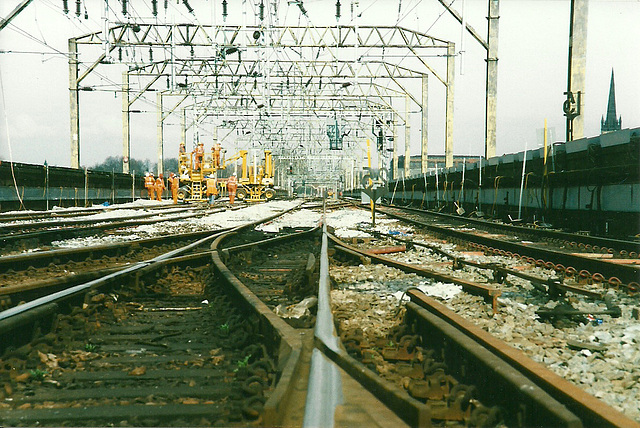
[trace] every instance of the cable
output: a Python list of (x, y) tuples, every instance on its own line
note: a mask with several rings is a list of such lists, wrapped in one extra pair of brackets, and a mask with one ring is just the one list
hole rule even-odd
[(7, 110), (8, 112), (7, 105), (5, 99), (4, 88), (1, 70), (0, 71), (0, 91), (2, 100), (4, 115), (5, 126), (7, 137), (7, 142), (9, 154), (11, 172), (15, 190), (16, 191), (16, 195), (20, 203), (21, 209), (26, 209), (23, 202), (18, 189), (14, 168), (9, 127), (8, 117)]
[(491, 214), (493, 216), (495, 216), (495, 210), (497, 202), (497, 198), (498, 190), (500, 182), (504, 177), (505, 176), (496, 176), (494, 180), (494, 189), (495, 187), (494, 199)]
[[(429, 32), (447, 10), (447, 8), (445, 8), (431, 25), (426, 31), (423, 32), (426, 34), (430, 33)], [(447, 6), (450, 7), (454, 4), (456, 0), (452, 0), (452, 2)]]

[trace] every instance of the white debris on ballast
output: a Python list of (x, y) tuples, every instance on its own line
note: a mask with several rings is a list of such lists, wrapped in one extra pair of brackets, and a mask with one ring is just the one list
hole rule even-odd
[[(415, 287), (428, 296), (438, 298), (444, 300), (449, 300), (453, 298), (458, 294), (462, 292), (462, 286), (450, 283), (437, 282), (433, 283), (429, 281), (423, 281)], [(410, 300), (406, 295), (404, 291), (400, 291), (393, 294), (398, 300), (402, 299), (406, 301)]]
[[(339, 238), (348, 238), (361, 237), (366, 238), (371, 236), (366, 230), (371, 229), (371, 223), (372, 217), (370, 211), (354, 208), (348, 208), (330, 212), (326, 214), (327, 225), (335, 229), (335, 235)], [(376, 213), (376, 225), (373, 230), (382, 233), (387, 233), (401, 229), (403, 234), (410, 233), (411, 228), (404, 226), (401, 227), (399, 222), (394, 219), (390, 219), (380, 213)]]
[(284, 227), (298, 227), (311, 228), (317, 226), (322, 217), (320, 212), (303, 208), (289, 213), (270, 222), (260, 225), (255, 229), (265, 232), (277, 233)]
[(273, 201), (248, 206), (244, 208), (236, 210), (227, 210), (223, 212), (219, 212), (196, 219), (189, 220), (192, 224), (206, 226), (209, 228), (223, 228), (234, 227), (260, 219), (294, 207), (302, 202), (298, 200), (281, 200)]
[[(199, 218), (179, 219), (175, 221), (164, 221), (153, 224), (145, 224), (119, 231), (115, 234), (101, 236), (78, 238), (52, 242), (52, 246), (64, 248), (77, 248), (85, 246), (95, 246), (175, 234), (210, 230), (214, 231), (224, 228), (233, 227), (260, 219), (300, 204), (300, 201), (273, 201), (249, 206), (238, 205), (238, 209), (212, 212)], [(161, 213), (178, 216), (185, 214), (181, 211), (174, 213), (165, 211)]]

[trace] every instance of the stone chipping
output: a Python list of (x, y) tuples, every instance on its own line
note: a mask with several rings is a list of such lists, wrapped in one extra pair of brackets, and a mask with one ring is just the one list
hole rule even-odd
[[(541, 307), (552, 308), (558, 303), (538, 292), (525, 280), (509, 276), (504, 284), (492, 284), (502, 290), (497, 313), (480, 297), (458, 292), (440, 294), (442, 286), (451, 288), (453, 284), (436, 284), (424, 278), (406, 274), (396, 269), (377, 265), (331, 266), (331, 274), (336, 289), (332, 293), (333, 302), (345, 319), (344, 311), (351, 311), (347, 322), (360, 323), (383, 337), (388, 330), (383, 325), (391, 325), (386, 316), (378, 313), (385, 305), (397, 312), (397, 305), (389, 302), (402, 300), (404, 290), (410, 287), (419, 287), (428, 294), (441, 301), (457, 314), (474, 323), (501, 340), (522, 351), (531, 358), (631, 418), (640, 423), (640, 323), (632, 314), (640, 305), (637, 295), (632, 297), (621, 291), (609, 290), (615, 304), (621, 308), (622, 314), (618, 319), (607, 315), (589, 315), (582, 319), (560, 320), (553, 323), (539, 319), (535, 312)], [(491, 273), (467, 266), (459, 270), (453, 270), (451, 260), (420, 247), (402, 253), (386, 255), (402, 262), (422, 265), (458, 277), (482, 283), (491, 283)], [(554, 272), (540, 267), (524, 266), (522, 261), (512, 258), (484, 255), (472, 252), (451, 243), (416, 233), (410, 239), (424, 242), (476, 262), (497, 262), (515, 269), (526, 269), (527, 273), (538, 276), (553, 276)], [(574, 308), (588, 313), (606, 310), (605, 301), (598, 301), (568, 292), (568, 301)], [(360, 247), (372, 247), (376, 243), (360, 239)], [(352, 229), (361, 233), (363, 225), (353, 222)], [(386, 232), (393, 231), (394, 222), (385, 223)], [(374, 313), (360, 314), (367, 308), (375, 308)], [(340, 228), (347, 231), (350, 227), (343, 223)], [(585, 346), (569, 346), (577, 342)], [(393, 245), (391, 241), (378, 245)], [(358, 298), (367, 303), (357, 303)], [(385, 303), (375, 303), (375, 298)]]

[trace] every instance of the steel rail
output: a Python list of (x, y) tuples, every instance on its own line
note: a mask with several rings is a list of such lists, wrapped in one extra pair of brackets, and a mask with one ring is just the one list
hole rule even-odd
[[(314, 358), (317, 364), (315, 386), (310, 378), (309, 394), (307, 398), (307, 406), (309, 417), (305, 411), (304, 427), (333, 426), (333, 413), (328, 417), (327, 412), (342, 401), (342, 397), (336, 397), (334, 392), (338, 381), (335, 377), (335, 366), (328, 365), (327, 357), (365, 388), (373, 393), (376, 397), (410, 426), (421, 427), (427, 427), (431, 425), (431, 414), (429, 406), (407, 395), (407, 393), (392, 383), (383, 380), (376, 374), (348, 354), (335, 333), (335, 326), (330, 306), (330, 286), (328, 248), (328, 241), (333, 238), (327, 231), (326, 220), (323, 215), (323, 236), (320, 263), (321, 261), (318, 297), (318, 314), (314, 333), (315, 343)], [(330, 402), (325, 404), (327, 394)], [(322, 405), (317, 404), (322, 401)]]
[(45, 238), (51, 241), (57, 237), (60, 239), (72, 237), (96, 230), (105, 230), (150, 224), (154, 224), (162, 222), (182, 220), (205, 215), (205, 213), (196, 213), (194, 214), (184, 215), (172, 217), (136, 221), (112, 222), (102, 224), (98, 224), (86, 227), (67, 227), (58, 229), (54, 229), (16, 234), (0, 235), (0, 242), (5, 242), (18, 241), (28, 239), (38, 239)]
[(16, 271), (31, 266), (36, 267), (42, 267), (48, 265), (53, 259), (58, 263), (63, 263), (73, 261), (82, 261), (89, 257), (93, 259), (104, 256), (116, 256), (121, 255), (136, 247), (147, 248), (166, 243), (178, 243), (182, 241), (188, 241), (208, 236), (212, 233), (227, 231), (230, 228), (222, 228), (222, 229), (163, 236), (94, 246), (77, 248), (65, 248), (12, 255), (0, 256), (0, 273), (9, 269)]
[[(65, 289), (36, 299), (21, 305), (0, 312), (0, 338), (6, 334), (10, 335), (15, 332), (16, 323), (11, 320), (21, 319), (19, 325), (23, 325), (36, 322), (38, 308), (52, 304), (58, 304), (86, 293), (115, 283), (125, 277), (136, 274), (144, 268), (183, 254), (197, 247), (214, 240), (226, 232), (218, 232), (202, 238), (195, 242), (156, 257), (150, 260), (136, 263), (123, 269), (100, 278)], [(270, 221), (300, 207), (299, 205), (258, 220), (237, 226), (229, 231), (236, 231), (255, 226), (261, 223)], [(1, 341), (6, 344), (11, 341), (8, 339)]]
[(580, 418), (584, 426), (601, 427), (638, 427), (638, 423), (628, 418), (621, 413), (590, 394), (527, 357), (523, 352), (508, 345), (477, 326), (459, 316), (435, 300), (416, 290), (408, 290), (407, 294), (415, 305), (420, 307), (442, 319), (507, 362), (515, 367), (537, 385), (542, 388)]
[(146, 213), (138, 215), (134, 215), (108, 218), (94, 219), (61, 220), (53, 220), (33, 222), (28, 222), (16, 224), (10, 224), (0, 225), (0, 233), (5, 234), (12, 231), (17, 230), (21, 232), (30, 229), (43, 229), (49, 227), (61, 227), (82, 225), (113, 221), (122, 222), (128, 220), (138, 220), (158, 216), (164, 214), (172, 214), (187, 211), (193, 211), (193, 208), (179, 208), (166, 213)]
[(58, 213), (54, 211), (30, 211), (26, 213), (16, 213), (14, 212), (0, 213), (0, 222), (24, 221), (33, 220), (57, 218), (76, 217), (81, 217), (91, 215), (102, 212), (106, 212), (107, 208), (93, 208), (91, 209), (62, 211)]
[[(551, 293), (556, 293), (569, 291), (577, 294), (581, 294), (592, 298), (601, 299), (605, 293), (588, 290), (583, 288), (562, 283), (563, 278), (554, 278), (550, 277), (546, 278), (530, 275), (515, 269), (511, 269), (497, 263), (483, 263), (471, 261), (459, 256), (454, 255), (433, 245), (427, 244), (417, 241), (413, 241), (409, 239), (403, 239), (393, 235), (379, 233), (380, 235), (405, 244), (423, 247), (435, 252), (452, 260), (454, 271), (461, 265), (466, 265), (481, 269), (493, 271), (494, 280), (499, 283), (503, 283), (505, 275), (512, 275), (528, 281), (538, 288), (544, 284), (548, 287), (545, 291)], [(375, 231), (374, 236), (379, 235)]]
[(482, 402), (489, 401), (499, 408), (506, 409), (503, 414), (505, 426), (545, 426), (577, 428), (582, 426), (580, 419), (557, 400), (521, 373), (507, 361), (501, 359), (484, 346), (476, 342), (455, 327), (411, 301), (406, 304), (406, 320), (422, 338), (422, 344), (441, 356), (448, 369), (456, 373), (464, 383), (477, 385), (476, 394), (470, 398), (477, 398)]
[[(311, 364), (303, 427), (317, 427), (324, 424), (329, 427), (333, 427), (335, 423), (334, 417), (336, 407), (344, 403), (344, 398), (342, 392), (342, 381), (336, 365), (332, 364), (318, 349), (314, 349), (311, 360)], [(320, 256), (320, 272), (318, 290), (318, 307), (314, 334), (315, 338), (325, 344), (327, 348), (335, 352), (339, 351), (339, 340), (336, 334), (330, 303), (330, 298), (328, 250), (328, 244), (326, 228), (326, 220), (323, 212), (322, 241)]]
[[(36, 282), (31, 282), (23, 284), (0, 287), (0, 298), (7, 297), (15, 298), (15, 300), (25, 301), (34, 299), (50, 293), (52, 289), (63, 289), (75, 285), (99, 278), (122, 269), (122, 262), (116, 266), (68, 275)], [(228, 257), (228, 253), (234, 251), (240, 251), (248, 248), (252, 246), (262, 246), (306, 236), (317, 231), (318, 227), (309, 230), (282, 236), (239, 246), (222, 249), (223, 257)], [(213, 250), (209, 250), (183, 256), (176, 256), (170, 259), (173, 262), (181, 257), (191, 260), (197, 260), (202, 257), (209, 257)], [(229, 230), (228, 228), (215, 231), (217, 233), (225, 232)], [(212, 234), (211, 230), (208, 234)]]
[(593, 273), (597, 272), (617, 278), (623, 282), (629, 283), (638, 281), (640, 276), (640, 266), (622, 265), (608, 262), (604, 260), (596, 259), (550, 249), (546, 249), (523, 244), (505, 241), (495, 238), (473, 234), (466, 232), (429, 224), (423, 221), (413, 219), (391, 212), (387, 209), (379, 209), (379, 211), (390, 217), (424, 228), (432, 232), (464, 241), (486, 246), (490, 248), (500, 248), (511, 253), (543, 260), (553, 260), (553, 263), (561, 264), (567, 267), (573, 267), (578, 270), (587, 270)]
[[(388, 382), (382, 380), (375, 374), (347, 354), (335, 335), (330, 306), (330, 292), (328, 268), (328, 240), (324, 233), (320, 262), (318, 315), (316, 319), (315, 348), (312, 355), (312, 365), (310, 372), (303, 426), (333, 426), (333, 418), (336, 404), (340, 402), (340, 374), (336, 371), (337, 367), (341, 368), (364, 388), (372, 392), (377, 398), (411, 426), (430, 426), (430, 414), (428, 406), (410, 397), (403, 391)], [(222, 249), (221, 241), (233, 234), (228, 233), (218, 238), (211, 247), (219, 249), (211, 254), (217, 270), (242, 294), (251, 294), (251, 298), (264, 305), (256, 296), (223, 265), (224, 253), (246, 250), (255, 245), (263, 246), (273, 243), (274, 238)], [(294, 386), (292, 382), (278, 394), (282, 398), (278, 410), (267, 401), (264, 419), (266, 425), (279, 425), (283, 416), (282, 412), (288, 405)], [(291, 379), (288, 373), (294, 373), (294, 377), (299, 375), (299, 356), (296, 350), (296, 361), (287, 363), (288, 367), (295, 365), (282, 378)], [(308, 231), (288, 235), (281, 239), (293, 239), (317, 232), (317, 227)], [(274, 316), (272, 311), (268, 311), (270, 317)]]
[(578, 242), (595, 246), (603, 247), (607, 249), (612, 248), (619, 251), (624, 250), (629, 252), (634, 251), (640, 254), (640, 242), (631, 241), (597, 236), (575, 234), (561, 231), (542, 228), (536, 228), (495, 222), (468, 217), (461, 217), (456, 215), (431, 211), (422, 210), (410, 207), (401, 207), (393, 205), (385, 205), (385, 207), (414, 212), (417, 214), (443, 218), (454, 221), (475, 224), (483, 227), (506, 231), (516, 234), (533, 236), (537, 238), (559, 239), (569, 242)]
[(492, 305), (493, 313), (497, 312), (497, 297), (501, 296), (501, 291), (489, 286), (451, 276), (422, 267), (397, 261), (386, 257), (370, 253), (348, 245), (329, 233), (329, 238), (333, 241), (337, 250), (347, 249), (351, 253), (355, 253), (368, 258), (373, 261), (397, 268), (405, 272), (414, 273), (421, 276), (431, 278), (440, 281), (460, 285), (467, 293), (478, 295), (484, 298)]
[[(43, 420), (45, 424), (50, 423), (63, 424), (76, 419), (91, 420), (113, 420), (113, 418), (127, 418), (131, 419), (142, 416), (178, 417), (193, 416), (214, 417), (219, 406), (217, 405), (206, 408), (202, 405), (182, 404), (158, 405), (159, 414), (153, 411), (145, 411), (147, 406), (141, 406), (134, 403), (116, 408), (98, 403), (98, 407), (93, 407), (54, 409), (32, 409), (3, 412), (3, 417), (10, 421), (21, 420), (20, 418), (30, 418), (25, 420)], [(142, 277), (152, 279), (156, 277), (158, 269), (165, 269), (171, 266), (181, 265), (184, 267), (196, 264), (200, 266), (210, 263), (213, 250), (200, 253), (183, 255), (167, 254), (165, 258), (159, 257), (155, 258), (156, 262), (151, 263), (135, 272), (135, 281)], [(109, 388), (106, 394), (99, 388), (95, 389), (96, 393), (85, 391), (90, 397), (81, 395), (84, 391), (62, 391), (62, 401), (91, 399), (95, 397), (103, 398), (108, 397), (132, 398), (155, 394), (152, 387), (147, 387), (148, 393), (140, 393), (146, 388), (134, 388), (134, 390), (127, 390), (127, 386), (118, 386), (114, 388)], [(231, 391), (231, 386), (223, 386), (227, 383), (226, 379), (221, 387), (210, 386), (198, 387), (171, 386), (166, 388), (163, 394), (172, 395), (178, 397), (196, 397), (211, 400), (212, 394), (219, 394), (222, 387), (222, 398)], [(200, 376), (208, 378), (214, 376), (213, 370), (189, 369), (181, 369), (174, 373), (170, 370), (151, 370), (151, 373), (147, 373), (147, 378), (143, 375), (139, 379), (146, 378), (142, 382), (149, 380), (163, 379), (165, 375), (161, 372), (166, 372), (172, 378), (190, 378)], [(103, 373), (105, 382), (121, 380), (125, 383), (133, 378), (125, 372), (115, 368), (115, 372)], [(57, 311), (57, 303), (52, 303), (37, 309), (42, 317), (55, 315)], [(283, 343), (275, 346), (270, 336), (264, 335), (267, 347), (271, 346), (276, 351), (287, 357), (286, 348)], [(95, 378), (96, 372), (80, 372), (72, 378), (79, 381)], [(15, 329), (22, 321), (18, 317), (10, 318), (10, 323), (0, 323), (0, 331), (6, 332), (1, 328), (9, 326)], [(234, 231), (257, 224), (261, 221), (269, 221), (282, 213), (236, 227)], [(199, 307), (191, 307), (183, 308), (179, 305), (176, 309), (171, 307), (157, 308), (163, 311), (172, 311), (182, 309), (189, 311), (203, 309)], [(58, 402), (60, 391), (50, 394), (45, 393), (46, 398), (39, 399)], [(167, 360), (172, 361), (175, 356), (166, 354), (160, 357), (160, 361)], [(164, 335), (160, 335), (150, 340), (154, 342), (160, 338), (170, 337), (176, 333), (171, 333)], [(278, 391), (276, 387), (267, 405), (266, 410)], [(217, 375), (221, 382), (227, 376), (223, 373)], [(241, 379), (233, 383), (240, 386), (244, 380)], [(280, 367), (277, 380), (282, 380)], [(278, 415), (278, 410), (271, 410), (272, 415)], [(200, 345), (211, 346), (209, 340)], [(21, 398), (30, 403), (29, 398)], [(138, 284), (133, 284), (133, 289)], [(116, 334), (116, 340), (120, 340)], [(130, 340), (124, 337), (124, 341)], [(164, 348), (168, 347), (160, 343)], [(185, 375), (179, 375), (184, 371)], [(276, 371), (275, 366), (272, 371)]]
[(222, 240), (228, 237), (231, 231), (218, 235), (211, 245), (211, 259), (215, 269), (230, 287), (237, 301), (259, 316), (260, 322), (259, 328), (270, 344), (273, 350), (278, 349), (280, 374), (277, 384), (271, 395), (264, 404), (263, 425), (268, 426), (280, 426), (283, 418), (283, 411), (290, 402), (294, 387), (293, 379), (299, 375), (301, 368), (301, 362), (302, 342), (300, 337), (294, 329), (276, 315), (232, 273), (224, 263), (219, 253), (219, 246)]
[(114, 205), (85, 208), (67, 209), (59, 210), (15, 212), (16, 211), (0, 213), (0, 222), (16, 221), (35, 220), (46, 218), (56, 218), (79, 217), (96, 214), (97, 213), (110, 212), (122, 210), (159, 210), (175, 208), (173, 204), (170, 205), (167, 204), (163, 205), (135, 206), (124, 206)]

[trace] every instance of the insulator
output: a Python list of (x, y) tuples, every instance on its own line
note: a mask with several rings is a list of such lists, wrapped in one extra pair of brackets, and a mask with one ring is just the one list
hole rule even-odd
[(307, 16), (307, 11), (304, 6), (302, 1), (299, 1), (297, 4), (301, 12), (304, 16)]
[(227, 0), (223, 0), (222, 3), (222, 12), (223, 20), (225, 20), (225, 22), (228, 15)]
[(127, 15), (128, 14), (127, 7), (127, 0), (121, 0), (122, 2), (122, 13), (123, 15)]
[(118, 57), (119, 61), (122, 61), (122, 47), (119, 47), (118, 50)]
[(193, 44), (190, 48), (190, 53), (191, 57), (194, 57), (194, 49)]
[(164, 0), (164, 4), (165, 14), (168, 8), (168, 0)]
[(88, 20), (88, 13), (86, 9), (84, 11), (84, 19), (87, 20)]
[(69, 10), (68, 5), (68, 0), (63, 0), (63, 12), (66, 14), (64, 15), (68, 14)]
[(153, 51), (151, 47), (149, 47), (149, 61), (152, 62), (153, 62)]
[(152, 13), (154, 17), (157, 16), (158, 12), (157, 4), (157, 0), (152, 0)]
[(193, 14), (194, 9), (189, 5), (188, 0), (182, 0), (183, 3), (186, 8), (188, 9), (189, 13)]
[(337, 0), (336, 3), (336, 19), (339, 20), (341, 16), (341, 5), (340, 0)]
[(265, 8), (264, 1), (262, 0), (259, 6), (259, 17), (260, 21), (263, 21), (264, 19), (264, 12)]
[(76, 16), (79, 17), (80, 17), (82, 12), (81, 9), (81, 0), (76, 0)]

